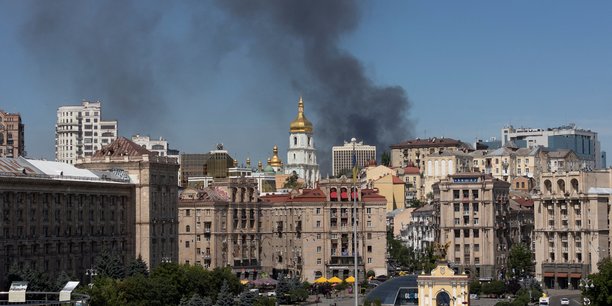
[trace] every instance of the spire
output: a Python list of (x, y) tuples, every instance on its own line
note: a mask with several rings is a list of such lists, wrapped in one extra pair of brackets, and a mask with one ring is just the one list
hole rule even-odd
[(312, 123), (305, 117), (304, 112), (304, 103), (302, 97), (300, 96), (298, 104), (298, 113), (296, 119), (290, 123), (290, 133), (312, 133), (313, 127)]

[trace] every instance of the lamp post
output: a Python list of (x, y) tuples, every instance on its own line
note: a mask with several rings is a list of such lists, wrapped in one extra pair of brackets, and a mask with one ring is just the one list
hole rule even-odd
[(352, 138), (351, 140), (353, 152), (352, 163), (353, 161), (353, 184), (352, 188), (353, 206), (353, 227), (354, 257), (354, 286), (353, 290), (354, 298), (354, 305), (358, 306), (358, 253), (357, 222), (357, 201), (356, 172), (357, 165), (355, 148), (356, 142), (356, 138)]
[(93, 268), (89, 268), (91, 269), (86, 269), (86, 271), (85, 275), (90, 277), (90, 281), (88, 285), (91, 289), (93, 286), (93, 279), (97, 274), (97, 270)]
[[(592, 280), (587, 278), (583, 278), (585, 279), (581, 279), (579, 283), (579, 287), (583, 290), (583, 295), (585, 295), (588, 291), (588, 290), (593, 288), (595, 287)], [(590, 299), (587, 297), (583, 297), (583, 305), (590, 305), (591, 303)]]

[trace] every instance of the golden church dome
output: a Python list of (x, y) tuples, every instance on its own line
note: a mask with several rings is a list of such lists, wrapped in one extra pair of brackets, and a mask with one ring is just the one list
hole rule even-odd
[(270, 160), (269, 158), (268, 164), (273, 167), (282, 167), (282, 162), (278, 156), (278, 147), (275, 145), (273, 149), (273, 156)]
[(290, 125), (290, 132), (293, 133), (312, 133), (313, 129), (313, 126), (311, 122), (307, 119), (306, 118), (304, 114), (304, 104), (302, 98), (303, 97), (300, 97), (298, 105), (298, 113), (296, 119), (293, 120)]

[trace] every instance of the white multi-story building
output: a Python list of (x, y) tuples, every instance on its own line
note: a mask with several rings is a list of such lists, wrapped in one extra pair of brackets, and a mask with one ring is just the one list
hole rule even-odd
[(437, 238), (437, 225), (435, 221), (435, 208), (432, 204), (428, 204), (413, 211), (411, 215), (411, 219), (409, 223), (403, 226), (400, 230), (400, 239), (404, 242), (407, 247), (417, 251), (422, 251), (427, 249), (428, 247), (433, 246)]
[(290, 130), (289, 147), (287, 153), (287, 163), (285, 167), (285, 174), (291, 174), (295, 171), (298, 176), (304, 180), (307, 188), (314, 188), (315, 184), (320, 178), (319, 168), (316, 157), (316, 149), (314, 144), (313, 129), (313, 124), (304, 116), (304, 104), (301, 96), (298, 105), (298, 113), (296, 118), (290, 123)]
[(118, 125), (116, 120), (105, 121), (101, 120), (101, 104), (99, 101), (95, 102), (83, 101), (81, 105), (75, 106), (62, 106), (58, 108), (57, 113), (56, 133), (55, 142), (55, 152), (57, 161), (74, 164), (78, 158), (88, 157), (92, 156), (94, 152), (109, 144), (117, 138)]
[(337, 176), (347, 170), (349, 170), (353, 168), (352, 162), (353, 150), (355, 151), (357, 167), (362, 168), (368, 166), (370, 160), (376, 160), (376, 146), (366, 145), (361, 142), (354, 143), (345, 141), (342, 146), (332, 146), (332, 171), (334, 176)]
[(168, 142), (160, 136), (159, 139), (150, 139), (150, 137), (137, 134), (132, 136), (131, 140), (135, 143), (145, 148), (150, 151), (155, 153), (159, 156), (168, 156)]
[(582, 168), (606, 168), (605, 162), (602, 158), (602, 154), (597, 133), (590, 130), (577, 128), (575, 124), (568, 124), (570, 125), (553, 128), (544, 129), (534, 128), (515, 128), (511, 126), (504, 127), (501, 132), (502, 140), (502, 146), (511, 141), (519, 147), (524, 148), (533, 148), (538, 146), (542, 146), (552, 151), (563, 149), (573, 150), (582, 162)]

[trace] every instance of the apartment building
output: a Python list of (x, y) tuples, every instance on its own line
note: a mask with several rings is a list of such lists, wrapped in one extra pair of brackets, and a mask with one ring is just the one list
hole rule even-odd
[(400, 226), (399, 235), (399, 239), (401, 239), (407, 247), (415, 250), (416, 251), (423, 251), (430, 247), (433, 247), (434, 243), (438, 241), (437, 213), (433, 204), (427, 204), (411, 212), (411, 219), (409, 223)]
[(74, 164), (77, 159), (84, 157), (91, 157), (96, 151), (109, 144), (117, 138), (118, 128), (117, 120), (101, 120), (101, 102), (97, 102), (83, 101), (81, 105), (75, 106), (62, 106), (58, 108), (55, 139), (55, 149), (56, 161)]
[[(345, 278), (353, 274), (354, 252), (358, 252), (359, 279), (363, 279), (366, 272), (372, 270), (377, 275), (386, 274), (386, 251), (385, 199), (372, 190), (362, 189), (349, 193), (351, 181), (334, 180), (322, 182), (318, 189), (305, 189), (287, 194), (277, 194), (258, 197), (255, 178), (230, 178), (216, 180), (210, 187), (199, 190), (188, 189), (182, 193), (179, 205), (179, 221), (180, 259), (182, 263), (201, 264), (208, 268), (230, 266), (239, 278), (254, 279), (263, 272), (275, 276), (281, 273), (299, 277), (303, 280), (313, 281), (320, 276)], [(355, 218), (358, 222), (358, 251), (353, 250), (352, 222)], [(357, 197), (358, 206), (357, 215), (352, 214), (353, 197)]]
[(24, 124), (23, 124), (19, 113), (10, 113), (0, 110), (0, 157), (11, 157), (15, 158), (21, 156), (26, 156), (25, 145)]
[(542, 282), (545, 288), (552, 288), (563, 289), (567, 288), (578, 289), (580, 279), (592, 273), (598, 272), (597, 264), (601, 259), (610, 256), (609, 242), (610, 236), (610, 206), (612, 194), (611, 182), (612, 170), (585, 171), (553, 172), (541, 174), (540, 193), (534, 198), (535, 206), (535, 249), (536, 269), (535, 278)]
[(439, 213), (439, 244), (448, 245), (446, 258), (456, 270), (462, 271), (481, 279), (496, 279), (504, 276), (508, 252), (512, 243), (510, 236), (508, 219), (509, 213), (508, 195), (510, 184), (480, 173), (453, 174), (433, 185), (434, 205)]
[(119, 137), (110, 144), (97, 151), (92, 156), (77, 160), (76, 166), (82, 168), (94, 171), (115, 171), (119, 170), (127, 174), (130, 179), (135, 185), (135, 233), (134, 231), (135, 256), (141, 256), (151, 269), (160, 263), (168, 260), (174, 262), (178, 261), (178, 243), (176, 238), (178, 230), (177, 210), (178, 192), (177, 181), (178, 165), (176, 159), (159, 156), (123, 137)]
[(424, 157), (425, 167), (422, 167), (423, 171), (423, 178), (424, 194), (426, 195), (432, 192), (432, 185), (450, 175), (458, 173), (472, 172), (472, 162), (473, 158), (470, 154), (459, 151), (444, 151), (440, 152), (433, 152)]
[(121, 171), (107, 172), (97, 172), (80, 169), (64, 163), (16, 158), (0, 158), (0, 288), (7, 288), (6, 277), (11, 266), (16, 265), (20, 268), (30, 267), (35, 270), (47, 272), (50, 279), (54, 279), (63, 271), (84, 282), (90, 280), (85, 277), (85, 271), (95, 266), (94, 260), (102, 251), (107, 250), (119, 255), (125, 263), (134, 259), (135, 206), (134, 187), (127, 175)]
[(169, 149), (167, 140), (161, 137), (158, 139), (152, 139), (148, 136), (137, 134), (131, 137), (131, 141), (135, 143), (160, 156), (169, 156)]
[(421, 169), (425, 169), (425, 157), (431, 154), (449, 151), (457, 151), (468, 152), (473, 150), (469, 145), (458, 140), (447, 138), (437, 138), (422, 139), (418, 138), (410, 140), (397, 144), (391, 145), (391, 167), (396, 168), (405, 167), (410, 164), (414, 165)]
[(354, 143), (345, 141), (342, 146), (332, 146), (332, 172), (335, 177), (353, 168), (353, 150), (355, 151), (356, 161), (357, 168), (363, 168), (368, 166), (371, 160), (376, 160), (376, 146), (366, 145), (361, 142)]
[(574, 171), (578, 171), (582, 168), (582, 163), (574, 151), (565, 149), (554, 151), (548, 153), (548, 172)]

